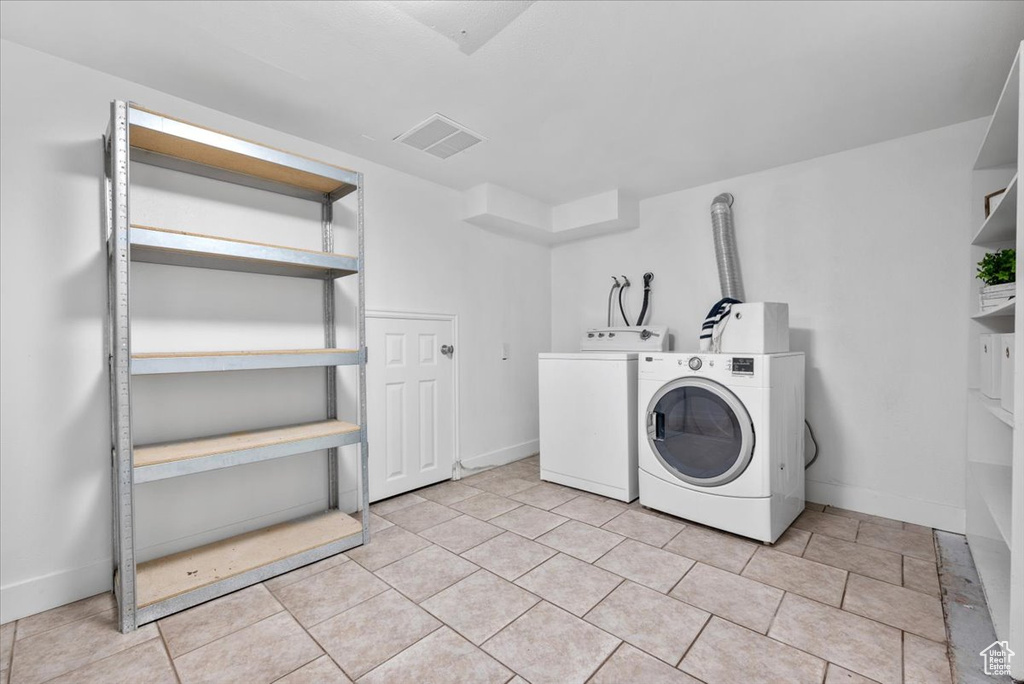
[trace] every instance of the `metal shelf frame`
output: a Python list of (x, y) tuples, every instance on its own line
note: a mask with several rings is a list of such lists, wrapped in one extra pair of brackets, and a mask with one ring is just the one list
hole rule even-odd
[(367, 543), (367, 522), (363, 521), (364, 531), (294, 555), (198, 588), (187, 593), (155, 603), (132, 609), (137, 626), (152, 622), (199, 604), (291, 571), (295, 569), (330, 557)]
[[(321, 366), (330, 367), (361, 364), (364, 355), (357, 350), (327, 348), (311, 350), (289, 350), (253, 352), (235, 352), (169, 353), (165, 354), (155, 353), (133, 355), (131, 361), (131, 375), (139, 375), (254, 370)], [(324, 289), (333, 288), (329, 280)]]
[(131, 225), (131, 257), (133, 261), (169, 265), (316, 279), (334, 279), (354, 274), (359, 271), (358, 259), (345, 255), (333, 254), (161, 229), (144, 226)]
[[(111, 413), (114, 588), (121, 632), (131, 632), (141, 625), (368, 542), (369, 536), (368, 453), (366, 414), (364, 227), (364, 175), (152, 112), (126, 101), (114, 100), (104, 140), (104, 211), (103, 234), (108, 260), (108, 313), (105, 334), (108, 349)], [(339, 509), (339, 447), (359, 443), (359, 484), (361, 531), (250, 569), (145, 606), (139, 606), (135, 529), (135, 484), (327, 449), (328, 511)], [(339, 365), (359, 365), (358, 428), (342, 433), (230, 451), (135, 468), (132, 429), (132, 375), (323, 366), (326, 377), (325, 419), (337, 421), (337, 369)], [(323, 279), (324, 349), (309, 350), (148, 354), (131, 354), (130, 273), (132, 261)], [(132, 162), (147, 163), (320, 203), (322, 254), (306, 250), (131, 226), (129, 200)], [(336, 349), (335, 279), (351, 275), (358, 277), (358, 349)], [(352, 256), (334, 254), (333, 203), (356, 191), (358, 255)]]
[[(305, 437), (294, 435), (295, 431), (311, 424), (258, 431), (246, 435), (255, 435), (256, 439), (247, 444), (224, 446), (223, 441), (232, 435), (179, 442), (135, 447), (134, 483), (137, 484), (301, 454), (330, 449), (362, 442), (362, 428), (340, 421), (324, 421), (313, 425), (319, 427), (337, 423), (321, 433)], [(169, 450), (172, 454), (175, 448), (182, 452), (172, 458), (166, 456)], [(153, 458), (153, 452), (163, 453), (165, 458)], [(186, 449), (181, 449), (182, 444), (189, 445)]]

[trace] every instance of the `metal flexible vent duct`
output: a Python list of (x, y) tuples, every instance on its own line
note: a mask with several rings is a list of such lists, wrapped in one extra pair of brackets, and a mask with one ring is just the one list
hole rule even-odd
[(717, 265), (722, 296), (735, 299), (741, 301), (745, 301), (741, 277), (739, 270), (731, 207), (734, 199), (730, 193), (723, 193), (714, 198), (711, 207), (711, 214)]

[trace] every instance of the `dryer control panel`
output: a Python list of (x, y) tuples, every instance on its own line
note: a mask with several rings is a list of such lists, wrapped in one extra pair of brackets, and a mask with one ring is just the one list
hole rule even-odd
[(741, 375), (754, 376), (754, 363), (755, 361), (753, 357), (733, 357), (727, 361), (727, 368), (731, 369), (733, 375)]

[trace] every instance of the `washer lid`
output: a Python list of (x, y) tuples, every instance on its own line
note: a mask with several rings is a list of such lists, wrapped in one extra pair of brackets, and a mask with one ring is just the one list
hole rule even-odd
[(683, 481), (694, 485), (713, 487), (731, 482), (743, 474), (752, 459), (755, 437), (752, 421), (741, 401), (725, 387), (706, 378), (684, 377), (668, 383), (655, 394), (648, 407), (646, 425), (648, 440), (655, 455), (668, 472)]

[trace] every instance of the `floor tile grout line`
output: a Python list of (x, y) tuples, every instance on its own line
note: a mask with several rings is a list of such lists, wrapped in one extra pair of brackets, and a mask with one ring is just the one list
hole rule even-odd
[(906, 670), (906, 640), (907, 632), (901, 630), (901, 645), (900, 654), (901, 666), (900, 668), (901, 682), (905, 682), (907, 677)]
[(753, 559), (758, 553), (760, 549), (765, 547), (759, 547), (754, 550), (747, 559), (744, 564), (740, 571), (734, 574), (742, 577), (744, 572), (747, 568)]
[[(492, 525), (488, 522), (474, 517), (463, 512), (459, 517), (465, 516), (482, 523), (490, 525), (499, 530), (499, 533), (480, 542), (468, 548), (461, 552), (456, 552), (451, 549), (444, 547), (440, 544), (422, 535), (422, 533), (412, 533), (433, 545), (440, 546), (460, 557), (478, 547), (494, 539), (503, 533), (510, 531), (495, 525)], [(441, 523), (433, 527), (438, 527), (458, 519), (454, 518)], [(422, 531), (425, 532), (434, 528), (429, 528)], [(470, 559), (464, 559), (468, 561)]]
[[(371, 600), (381, 596), (389, 591), (394, 591), (403, 598), (410, 601), (415, 606), (432, 617), (440, 623), (432, 632), (446, 624), (441, 620), (435, 616), (418, 604), (417, 604), (393, 587), (388, 584), (388, 588), (383, 591), (376, 594), (357, 603), (334, 615), (307, 628), (294, 616), (293, 617), (300, 626), (307, 634), (322, 650), (324, 655), (325, 655), (348, 677), (348, 673), (342, 665), (332, 657), (325, 644), (320, 641), (310, 630), (344, 614)], [(368, 673), (369, 671), (363, 673), (360, 677)]]
[(775, 607), (767, 629), (763, 636), (771, 638), (769, 635), (779, 613), (783, 602), (788, 592), (783, 589), (783, 593)]
[[(39, 684), (46, 684), (62, 677), (76, 673), (85, 668), (108, 660), (115, 657), (123, 654), (128, 651), (155, 640), (159, 638), (158, 636), (138, 643), (130, 647), (124, 648), (97, 660), (89, 661), (77, 667), (65, 672), (53, 676), (38, 683)], [(174, 675), (177, 677), (176, 670)]]
[[(357, 679), (361, 679), (382, 667), (389, 662), (401, 655), (438, 631), (445, 628), (456, 631), (442, 621), (439, 620), (439, 625), (425, 634), (403, 649), (387, 658), (362, 674)], [(511, 671), (511, 667), (507, 669)]]
[[(385, 593), (389, 590), (393, 590), (399, 593), (404, 597), (405, 595), (400, 592), (381, 578), (374, 576), (374, 577), (385, 584), (386, 588), (367, 597), (360, 600), (337, 613), (309, 625), (308, 629), (295, 614), (286, 608), (285, 609), (300, 626), (309, 634), (309, 629), (314, 628), (364, 603)], [(362, 568), (365, 572), (371, 572), (363, 568)]]
[(170, 663), (174, 675), (178, 683), (181, 684), (182, 680), (170, 651), (168, 644), (161, 628), (160, 621), (155, 621), (155, 622), (159, 638)]
[(460, 577), (429, 595), (424, 597), (418, 601), (390, 583), (386, 579), (378, 577), (382, 582), (388, 585), (389, 588), (397, 592), (417, 606), (449, 588), (454, 586), (483, 568), (465, 559), (461, 559), (470, 563), (476, 567), (476, 570), (472, 571), (467, 575)]
[(708, 617), (701, 626), (697, 633), (685, 649), (677, 662), (674, 666), (676, 669), (685, 673), (686, 671), (680, 667), (688, 654), (693, 648), (699, 640), (710, 623), (717, 616), (710, 612)]
[(11, 647), (11, 652), (9, 655), (9, 661), (7, 665), (7, 669), (6, 682), (9, 683), (13, 672), (14, 659), (16, 647), (18, 642), (17, 635), (20, 620), (15, 620), (14, 624)]
[[(327, 557), (300, 567), (281, 575), (277, 575), (264, 581), (259, 583), (261, 585), (277, 600), (277, 597), (273, 590), (266, 583), (286, 576), (292, 572), (296, 572), (301, 569), (310, 567), (317, 564), (340, 556), (345, 558), (346, 560), (336, 565), (332, 565), (306, 576), (278, 587), (280, 589), (293, 585), (334, 569), (347, 562), (356, 562), (347, 556), (345, 551), (342, 551)], [(245, 589), (240, 589), (238, 591), (242, 591)], [(361, 547), (353, 547), (357, 549)]]
[[(867, 675), (852, 667), (840, 665), (821, 656), (789, 643), (781, 640), (768, 634), (764, 636), (784, 645), (824, 661), (835, 666), (852, 671), (870, 679)], [(905, 632), (899, 628), (893, 627), (890, 625), (886, 625), (870, 618), (853, 613), (849, 611), (841, 611), (870, 621), (876, 624), (889, 629), (893, 629), (900, 633), (901, 643)], [(829, 606), (813, 599), (809, 599), (800, 595), (789, 592), (785, 593), (807, 600), (812, 601), (817, 604), (838, 610), (833, 606)], [(715, 616), (723, 620), (730, 621), (720, 616)], [(901, 662), (902, 660), (902, 646), (901, 648)], [(781, 601), (780, 603), (780, 611), (781, 609)]]
[(589, 609), (582, 615), (576, 617), (591, 624), (589, 620), (585, 619), (589, 615), (606, 601), (612, 593), (613, 593), (628, 580), (626, 578), (622, 578), (611, 590), (600, 599)]
[[(37, 637), (71, 625), (77, 624), (89, 619), (110, 611), (117, 612), (116, 603), (113, 608), (109, 608), (92, 613), (49, 628), (42, 631), (33, 633), (23, 637), (24, 640), (33, 639)], [(27, 616), (14, 621), (16, 624), (27, 618), (42, 614), (50, 611), (44, 611), (41, 613)], [(63, 606), (58, 606), (49, 610), (55, 610), (78, 602), (74, 601)], [(17, 643), (17, 630), (16, 628), (15, 639)], [(13, 661), (13, 644), (12, 646), (12, 663)], [(113, 592), (103, 592), (107, 594)]]
[(596, 675), (614, 655), (616, 653), (628, 642), (616, 636), (620, 643), (613, 648), (607, 656), (601, 660), (601, 662), (590, 673), (584, 680), (584, 682), (590, 682)]
[[(582, 616), (576, 616), (569, 611), (547, 600), (547, 602), (581, 620), (614, 638), (624, 643), (628, 644), (642, 653), (670, 666), (678, 668), (678, 662), (680, 664), (685, 655), (697, 640), (704, 629), (713, 617), (717, 617), (736, 626), (750, 631), (754, 631), (740, 625), (708, 611), (671, 596), (662, 595), (683, 604), (688, 607), (708, 614), (703, 623), (691, 642), (684, 651), (676, 665), (669, 663), (657, 655), (648, 651), (643, 647), (633, 643), (621, 637), (586, 619), (586, 616), (593, 612), (614, 590), (603, 598)], [(617, 585), (616, 589), (626, 582), (631, 580), (625, 579)], [(595, 671), (591, 676), (597, 672)]]
[[(232, 630), (211, 641), (194, 647), (180, 653), (172, 657), (172, 661), (176, 657), (180, 657), (192, 652), (224, 637), (233, 635), (245, 629), (266, 619), (274, 616), (282, 612), (289, 612), (289, 616), (291, 613), (286, 608), (268, 588), (267, 590), (275, 600), (275, 601), (280, 607), (280, 609), (255, 621)], [(159, 624), (163, 619), (154, 621), (157, 627), (158, 633), (160, 633), (162, 639), (165, 643), (167, 645)], [(239, 593), (245, 589), (241, 589), (224, 596), (230, 596)], [(178, 612), (166, 617), (172, 617), (175, 615), (184, 614), (185, 611)], [(169, 644), (167, 648), (169, 656), (170, 656)], [(213, 603), (211, 601), (206, 603)], [(199, 604), (200, 606), (206, 604)], [(295, 622), (298, 622), (297, 618)]]
[(607, 655), (609, 656), (601, 660), (601, 665), (597, 666), (597, 670), (593, 672), (584, 680), (584, 684), (593, 684), (594, 679), (601, 670), (608, 664), (608, 660), (614, 657), (617, 652), (623, 649), (624, 646), (634, 646), (630, 643), (621, 639), (617, 646), (611, 649), (611, 652)]
[[(595, 527), (595, 529), (614, 534), (622, 538), (610, 548), (593, 561), (590, 563), (593, 565), (595, 564), (614, 550), (619, 546), (632, 538), (609, 530), (605, 530), (600, 527)], [(632, 541), (638, 541), (637, 539)]]
[(538, 599), (525, 610), (500, 628), (495, 633), (490, 635), (478, 644), (473, 641), (468, 634), (463, 633), (454, 625), (447, 622), (439, 616), (431, 612), (426, 608), (420, 607), (431, 615), (443, 625), (447, 627), (456, 633), (477, 648), (483, 651), (483, 644), (488, 641), (502, 631), (509, 625), (517, 620), (535, 607), (535, 606), (544, 601), (544, 599), (524, 589), (520, 588), (526, 593), (530, 593), (532, 597)]
[(852, 571), (846, 571), (838, 608), (842, 611), (845, 603), (846, 597), (850, 582), (850, 578), (853, 573)]
[[(299, 620), (289, 611), (285, 608), (270, 615), (264, 617), (248, 625), (212, 640), (202, 645), (180, 654), (176, 658), (180, 658), (228, 638), (237, 634), (249, 628), (262, 623), (283, 613), (287, 613), (290, 618), (305, 632), (305, 629)], [(174, 662), (174, 657), (171, 662)]]
[[(717, 618), (732, 625), (751, 632), (755, 634), (771, 640), (776, 643), (787, 647), (806, 655), (822, 661), (826, 663), (826, 672), (828, 664), (832, 664), (838, 667), (844, 667), (837, 664), (820, 655), (818, 655), (805, 649), (781, 640), (768, 634), (762, 634), (756, 630), (753, 630), (747, 627), (725, 617), (712, 613), (711, 618)], [(774, 623), (775, 618), (781, 608), (781, 599), (779, 605), (776, 609), (776, 613), (772, 621)], [(801, 596), (790, 592), (785, 592), (783, 598), (785, 598), (785, 594), (790, 594), (796, 596)], [(844, 668), (853, 671), (852, 668)], [(828, 604), (820, 604), (824, 606)], [(696, 638), (693, 642), (696, 643)], [(708, 622), (710, 622), (709, 618)]]
[[(559, 607), (540, 596), (540, 600), (523, 613), (511, 621), (481, 643), (478, 647), (486, 652), (490, 655), (484, 648), (485, 645), (512, 626), (514, 624), (525, 617), (529, 613), (536, 609), (539, 605), (546, 603), (555, 607), (568, 613)], [(514, 669), (506, 665), (508, 667), (514, 671)]]
[(696, 566), (701, 561), (697, 561), (684, 556), (679, 556), (691, 561), (691, 565), (687, 568), (679, 579), (665, 594), (670, 597), (679, 599), (676, 597), (672, 596), (672, 592), (679, 587), (682, 582)]
[[(517, 534), (509, 530), (495, 526), (502, 531), (498, 534), (483, 541), (471, 547), (460, 553), (456, 554), (457, 555), (464, 558), (464, 554), (468, 553), (481, 546), (501, 536), (505, 533)], [(470, 562), (474, 562), (469, 559), (464, 559)], [(525, 540), (527, 539), (516, 534)], [(530, 542), (534, 540), (526, 540)], [(480, 522), (486, 522), (485, 520)]]
[[(499, 634), (533, 610), (538, 606), (545, 603), (560, 611), (561, 611), (574, 618), (620, 642), (619, 646), (613, 649), (613, 653), (620, 646), (625, 643), (629, 643), (624, 639), (605, 629), (585, 619), (585, 615), (589, 613), (607, 598), (610, 593), (604, 597), (581, 617), (547, 599), (541, 597), (540, 601), (525, 612), (482, 643), (479, 648), (483, 649), (483, 645), (495, 638)], [(653, 654), (649, 653), (640, 647), (630, 643), (629, 645), (654, 658), (662, 662), (667, 662)], [(517, 676), (518, 675), (526, 679), (526, 676), (516, 671)], [(514, 671), (516, 670), (509, 665), (505, 666)], [(587, 679), (593, 676), (597, 671), (596, 669)], [(626, 580), (622, 580), (616, 587), (617, 588)], [(497, 661), (497, 657), (493, 656)]]
[[(416, 534), (402, 528), (403, 530), (420, 538), (428, 542), (428, 546), (423, 547), (408, 554), (374, 570), (369, 570), (357, 562), (359, 561), (354, 561), (364, 570), (376, 576), (377, 572), (406, 559), (416, 554), (426, 550), (433, 546), (436, 546), (443, 549), (443, 547), (423, 538)], [(382, 578), (377, 577), (383, 581), (387, 581)], [(460, 555), (459, 553), (454, 555)]]
[[(510, 579), (496, 573), (488, 568), (486, 568), (477, 564), (481, 569), (485, 569), (502, 579), (511, 583), (515, 584), (517, 580), (536, 569), (554, 557), (560, 552), (547, 546), (542, 544), (548, 550), (555, 551), (552, 555), (521, 573)], [(512, 534), (523, 541), (537, 543), (535, 540), (529, 539), (509, 530), (504, 530), (504, 533)], [(464, 559), (470, 562), (475, 562), (468, 558)], [(498, 537), (493, 537), (490, 541)], [(480, 546), (488, 542), (483, 542)], [(459, 554), (461, 558), (463, 556)], [(524, 589), (526, 587), (520, 587)], [(468, 551), (464, 553), (470, 552)]]

